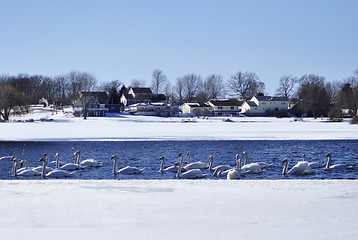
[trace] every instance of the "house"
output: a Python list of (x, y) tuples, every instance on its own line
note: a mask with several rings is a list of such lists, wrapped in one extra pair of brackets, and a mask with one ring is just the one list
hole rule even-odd
[(194, 116), (192, 115), (199, 116), (211, 116), (212, 114), (212, 107), (205, 103), (184, 103), (181, 107), (182, 114), (185, 115), (189, 115)]
[(170, 104), (160, 102), (158, 103), (139, 103), (133, 104), (129, 106), (129, 110), (128, 112), (135, 115), (153, 116), (170, 117), (175, 116), (179, 116), (179, 108), (178, 106), (174, 106)]
[(124, 106), (128, 106), (133, 104), (136, 103), (146, 102), (150, 102), (153, 96), (152, 92), (150, 88), (137, 88), (129, 87), (129, 89), (123, 93), (120, 99), (120, 101)]
[(289, 103), (287, 98), (283, 97), (260, 96), (254, 96), (249, 100), (244, 102), (241, 107), (241, 112), (246, 115), (251, 116), (287, 116), (288, 114), (288, 105)]
[(242, 105), (244, 101), (240, 101), (236, 99), (215, 99), (207, 102), (207, 103), (212, 109), (213, 116), (236, 116), (240, 115), (241, 111), (241, 105)]
[(108, 96), (106, 92), (81, 92), (79, 99), (75, 101), (73, 107), (75, 116), (81, 117), (85, 115), (85, 111), (87, 111), (87, 116), (96, 116), (94, 117), (101, 116), (105, 116), (105, 115), (109, 110), (107, 106), (106, 108), (106, 104), (108, 104)]

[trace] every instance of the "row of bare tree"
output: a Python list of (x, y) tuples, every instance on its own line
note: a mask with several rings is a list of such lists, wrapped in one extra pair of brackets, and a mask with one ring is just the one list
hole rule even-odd
[[(53, 102), (60, 102), (64, 104), (70, 104), (77, 99), (81, 91), (106, 91), (110, 97), (110, 103), (119, 103), (120, 94), (126, 90), (122, 81), (116, 80), (99, 84), (96, 78), (92, 73), (73, 71), (67, 74), (51, 77), (39, 75), (20, 74), (16, 76), (0, 75), (0, 116), (7, 121), (10, 110), (16, 106), (20, 106), (28, 104), (37, 103), (40, 98), (45, 98)], [(293, 111), (297, 115), (305, 114), (317, 117), (332, 114), (339, 115), (340, 109), (347, 109), (351, 115), (355, 114), (358, 106), (358, 69), (352, 77), (339, 81), (326, 83), (324, 77), (315, 75), (304, 75), (299, 78), (290, 75), (284, 76), (279, 80), (279, 86), (276, 91), (275, 95), (289, 98), (292, 102), (296, 103), (296, 107)], [(204, 79), (199, 75), (192, 73), (177, 78), (173, 86), (164, 72), (156, 68), (152, 73), (151, 86), (153, 93), (164, 93), (172, 103), (179, 103), (196, 101), (204, 102), (210, 99), (223, 98), (228, 96), (243, 99), (248, 99), (260, 93), (265, 94), (265, 86), (264, 82), (259, 81), (259, 77), (253, 72), (238, 72), (225, 82), (222, 76), (217, 74), (211, 74)], [(131, 87), (147, 87), (144, 80), (132, 80)]]

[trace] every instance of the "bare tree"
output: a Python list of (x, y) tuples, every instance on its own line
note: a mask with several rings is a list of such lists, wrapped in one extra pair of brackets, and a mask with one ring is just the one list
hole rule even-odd
[(215, 99), (223, 95), (224, 93), (225, 88), (223, 80), (223, 77), (220, 75), (215, 74), (211, 74), (205, 79), (204, 84), (204, 91), (207, 95), (207, 98), (210, 99)]
[(146, 81), (144, 80), (133, 79), (131, 82), (131, 85), (129, 86), (137, 88), (145, 87), (146, 85)]
[(184, 87), (183, 78), (179, 77), (180, 78), (177, 78), (176, 82), (176, 86), (175, 88), (178, 96), (179, 102), (179, 104), (181, 104), (183, 100), (183, 93), (184, 89), (183, 91)]
[(228, 86), (231, 90), (234, 95), (238, 96), (243, 99), (248, 99), (258, 93), (258, 90), (264, 90), (264, 83), (262, 82), (258, 82), (259, 78), (258, 77), (255, 73), (251, 72), (246, 72), (244, 73), (239, 71), (239, 72), (232, 76), (231, 75), (231, 79), (228, 82)]
[(155, 69), (152, 74), (152, 89), (155, 94), (159, 94), (163, 89), (164, 88), (167, 81), (167, 77), (166, 76), (161, 70), (157, 69)]
[(105, 91), (108, 95), (111, 91), (113, 91), (112, 89), (114, 88), (118, 93), (123, 85), (123, 83), (119, 80), (112, 80), (114, 81), (105, 82), (100, 85), (99, 88), (101, 91)]
[(279, 87), (276, 91), (276, 95), (278, 96), (285, 97), (289, 99), (293, 97), (294, 95), (295, 88), (298, 81), (297, 78), (290, 75), (285, 75), (280, 78)]
[(183, 77), (182, 80), (183, 86), (183, 90), (184, 96), (186, 101), (190, 102), (194, 100), (196, 96), (202, 88), (203, 86), (203, 82), (201, 77), (202, 76), (191, 73), (193, 74), (188, 74)]
[(90, 91), (94, 91), (92, 90), (96, 87), (97, 81), (97, 80), (93, 74), (86, 72), (71, 71), (70, 73), (66, 75), (67, 78), (69, 82), (70, 97), (72, 101), (78, 98), (80, 93), (80, 92), (85, 91), (89, 92)]

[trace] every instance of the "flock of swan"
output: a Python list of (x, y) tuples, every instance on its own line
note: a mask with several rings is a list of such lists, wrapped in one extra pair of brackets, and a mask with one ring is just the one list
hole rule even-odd
[[(270, 167), (274, 164), (269, 164), (265, 162), (258, 162), (248, 163), (248, 153), (243, 151), (244, 162), (240, 159), (240, 155), (236, 153), (236, 165), (232, 166), (228, 165), (219, 165), (214, 167), (214, 159), (211, 154), (208, 158), (209, 162), (191, 162), (189, 153), (186, 154), (187, 158), (186, 164), (184, 166), (184, 154), (179, 153), (180, 160), (173, 165), (165, 167), (165, 161), (164, 157), (160, 157), (161, 162), (159, 172), (162, 174), (169, 173), (173, 173), (177, 179), (201, 179), (206, 177), (210, 173), (213, 177), (224, 178), (230, 180), (235, 179), (239, 179), (246, 174), (256, 174), (264, 172), (266, 168)], [(80, 152), (77, 151), (73, 154), (74, 158), (74, 163), (65, 163), (60, 160), (59, 152), (55, 154), (56, 161), (49, 162), (49, 154), (44, 154), (39, 161), (43, 165), (36, 167), (30, 167), (26, 160), (20, 160), (20, 169), (18, 169), (19, 161), (16, 156), (8, 156), (0, 158), (0, 160), (4, 158), (10, 158), (12, 162), (11, 176), (20, 176), (24, 177), (39, 176), (43, 178), (62, 178), (71, 177), (78, 170), (83, 170), (96, 167), (101, 167), (103, 164), (93, 159), (87, 159), (80, 162)], [(318, 169), (322, 169), (327, 171), (332, 170), (343, 170), (355, 168), (354, 166), (342, 164), (336, 164), (332, 165), (332, 157), (330, 153), (325, 156), (328, 158), (326, 164), (315, 162), (310, 162), (306, 161), (306, 157), (303, 153), (303, 159), (295, 164), (290, 170), (289, 167), (289, 161), (286, 157), (282, 162), (283, 166), (282, 175), (308, 175), (315, 174)], [(116, 175), (121, 174), (125, 175), (142, 174), (145, 169), (136, 167), (128, 166), (118, 169), (118, 157), (114, 155), (109, 159), (113, 160), (113, 169), (112, 174)], [(48, 163), (55, 164), (54, 168), (48, 167)]]

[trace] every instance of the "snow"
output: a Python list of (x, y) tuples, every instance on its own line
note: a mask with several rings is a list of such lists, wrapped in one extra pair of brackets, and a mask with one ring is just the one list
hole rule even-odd
[[(1, 180), (0, 185), (0, 226), (2, 239), (183, 239), (219, 239), (223, 238), (254, 239), (358, 239), (358, 230), (356, 226), (358, 219), (358, 180), (194, 180), (31, 180)], [(64, 112), (53, 113), (39, 110), (15, 119), (21, 122), (0, 123), (0, 141), (63, 140), (113, 140), (117, 141), (140, 140), (188, 140), (293, 139), (358, 139), (358, 126), (352, 125), (347, 121), (336, 123), (329, 123), (323, 119), (305, 119), (297, 121), (292, 118), (264, 118), (232, 117), (233, 122), (223, 122), (221, 118), (198, 119), (195, 123), (181, 123), (180, 118), (166, 118), (133, 116), (124, 114), (98, 118), (74, 118), (68, 113)], [(31, 117), (35, 122), (23, 122)], [(50, 121), (40, 121), (41, 118), (54, 120)]]
[(241, 239), (357, 239), (358, 231), (356, 227), (358, 207), (358, 182), (347, 180), (329, 180), (325, 181), (315, 180), (305, 181), (289, 180), (265, 181), (235, 181), (217, 180), (213, 181), (167, 180), (160, 181), (144, 180), (110, 180), (92, 181), (70, 180), (26, 181), (10, 180), (0, 182), (2, 203), (0, 208), (1, 214), (0, 224), (2, 238), (7, 239), (86, 239), (222, 239), (229, 237)]
[[(125, 114), (113, 114), (106, 117), (90, 118), (86, 119), (71, 117), (71, 113), (59, 111), (55, 113), (38, 110), (21, 117), (17, 116), (16, 121), (22, 120), (22, 122), (9, 122), (0, 124), (1, 140), (6, 141), (28, 141), (35, 140), (39, 141), (56, 140), (85, 140), (89, 141), (108, 140), (120, 141), (147, 140), (258, 140), (289, 140), (293, 139), (300, 140), (313, 139), (358, 139), (358, 125), (354, 125), (350, 124), (348, 119), (342, 122), (328, 122), (327, 119), (314, 119), (310, 118), (299, 120), (291, 118), (257, 117), (232, 117), (230, 122), (224, 122), (222, 117), (213, 117), (206, 119), (194, 119), (197, 121), (181, 122), (182, 118), (175, 117), (171, 118), (166, 118), (147, 116), (136, 116)], [(33, 122), (24, 122), (29, 119), (33, 119)], [(40, 119), (44, 119), (52, 121), (40, 121)]]

